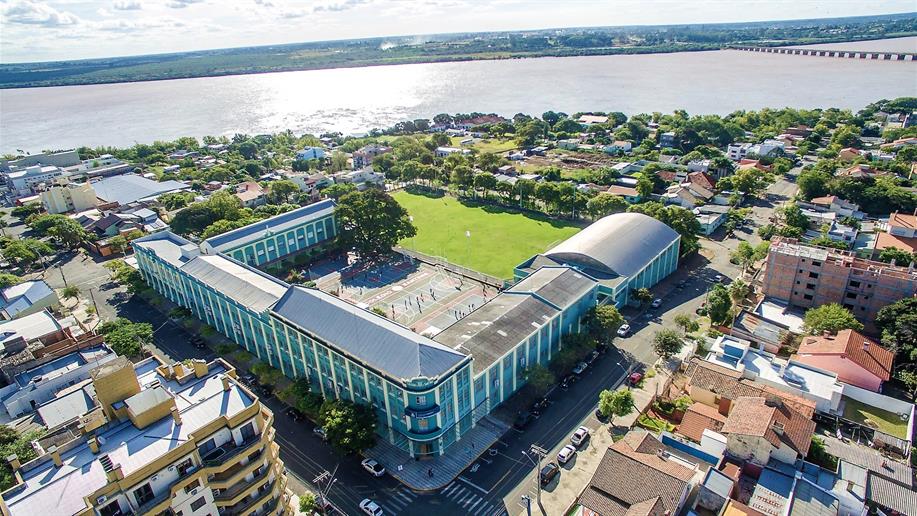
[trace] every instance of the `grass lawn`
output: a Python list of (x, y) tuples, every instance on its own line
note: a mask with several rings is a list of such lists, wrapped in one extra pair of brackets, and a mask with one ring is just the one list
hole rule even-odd
[(474, 149), (481, 153), (501, 153), (518, 148), (513, 139), (509, 138), (503, 139), (494, 138), (482, 139), (474, 139), (474, 143), (469, 146), (462, 146), (461, 141), (469, 137), (452, 137), (452, 147), (465, 147)]
[[(466, 206), (453, 197), (433, 197), (400, 191), (394, 194), (394, 198), (413, 216), (418, 232), (416, 237), (407, 239), (400, 243), (405, 247), (427, 254), (442, 257), (453, 263), (500, 278), (512, 278), (513, 267), (534, 255), (544, 251), (577, 233), (580, 228), (561, 222), (526, 214), (516, 213), (490, 206)], [(465, 231), (471, 231), (470, 240), (465, 235)]]
[(879, 430), (885, 433), (902, 439), (906, 439), (907, 427), (907, 421), (901, 420), (898, 414), (866, 405), (856, 400), (845, 396), (844, 399), (844, 418), (861, 423)]

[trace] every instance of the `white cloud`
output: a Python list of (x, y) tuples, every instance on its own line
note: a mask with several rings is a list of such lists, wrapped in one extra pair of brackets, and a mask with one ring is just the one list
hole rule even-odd
[(113, 9), (126, 11), (129, 10), (141, 10), (142, 6), (141, 2), (136, 0), (121, 0), (114, 2)]
[(166, 5), (169, 7), (175, 9), (182, 9), (194, 4), (202, 2), (204, 0), (173, 0)]
[(62, 27), (75, 25), (79, 23), (80, 19), (75, 15), (69, 12), (57, 10), (45, 3), (28, 0), (21, 0), (8, 3), (2, 10), (2, 19), (5, 23), (31, 25), (37, 25), (47, 27)]
[(338, 12), (345, 11), (369, 3), (371, 0), (323, 0), (313, 5), (312, 10), (315, 12), (321, 12), (325, 11), (330, 12)]
[(254, 0), (254, 3), (261, 6), (266, 7), (274, 7), (274, 4), (269, 0)]

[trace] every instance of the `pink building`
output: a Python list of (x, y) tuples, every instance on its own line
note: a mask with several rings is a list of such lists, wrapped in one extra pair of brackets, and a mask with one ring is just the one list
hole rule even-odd
[(803, 339), (796, 355), (791, 358), (796, 361), (836, 373), (839, 381), (875, 392), (880, 392), (882, 383), (890, 378), (894, 356), (892, 352), (872, 342), (858, 332), (848, 329), (839, 332), (835, 335), (810, 336)]

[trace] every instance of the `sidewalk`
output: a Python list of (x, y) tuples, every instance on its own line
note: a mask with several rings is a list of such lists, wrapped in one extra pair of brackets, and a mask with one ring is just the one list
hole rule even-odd
[[(587, 445), (580, 449), (572, 460), (561, 467), (560, 481), (549, 486), (548, 490), (542, 490), (542, 501), (540, 509), (536, 500), (537, 489), (534, 473), (530, 473), (524, 482), (530, 486), (532, 514), (541, 514), (546, 516), (564, 515), (573, 505), (591, 479), (602, 460), (606, 451), (620, 435), (624, 434), (633, 426), (640, 414), (650, 405), (658, 389), (661, 393), (672, 374), (660, 361), (656, 363), (659, 369), (654, 377), (644, 379), (642, 388), (631, 388), (636, 408), (630, 415), (613, 419), (614, 425), (600, 424), (593, 428), (590, 422), (595, 421), (592, 415), (583, 424), (590, 428), (591, 436)], [(511, 514), (526, 515), (526, 508), (518, 497), (518, 491), (514, 490), (502, 500)], [(543, 462), (556, 461), (556, 453), (569, 442), (564, 441), (552, 450)]]
[(485, 415), (463, 438), (448, 448), (446, 453), (429, 459), (416, 460), (403, 450), (379, 438), (377, 445), (363, 453), (368, 457), (382, 464), (390, 475), (409, 488), (416, 491), (431, 491), (439, 489), (449, 484), (493, 445), (510, 428), (503, 423)]

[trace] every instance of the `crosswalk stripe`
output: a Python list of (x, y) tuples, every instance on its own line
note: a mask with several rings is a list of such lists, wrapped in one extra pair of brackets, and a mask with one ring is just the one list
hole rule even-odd
[(448, 489), (454, 485), (455, 485), (456, 481), (452, 481), (451, 483), (446, 486), (443, 490), (444, 491)]
[(402, 508), (407, 505), (401, 500), (397, 498), (393, 497), (388, 499), (388, 503), (390, 503), (393, 505), (397, 506), (398, 508)]
[(465, 502), (466, 504), (466, 499), (469, 499), (474, 496), (474, 494), (469, 492), (460, 499), (456, 499), (456, 504), (461, 504), (464, 508)]
[(476, 495), (472, 494), (472, 496), (467, 499), (462, 505), (463, 509), (467, 507), (473, 500), (479, 500), (479, 499)]
[(397, 496), (404, 501), (409, 504), (413, 501), (412, 499), (402, 492), (399, 492), (395, 494)]
[(442, 492), (442, 494), (448, 497), (452, 491), (454, 491), (461, 487), (460, 485), (453, 483), (453, 484)]
[(485, 515), (492, 515), (494, 511), (493, 510), (493, 506), (490, 504), (485, 504), (487, 505), (482, 505), (474, 514), (474, 516)]
[(457, 499), (458, 496), (460, 496), (466, 492), (466, 490), (464, 487), (460, 487), (456, 490), (452, 490), (454, 491), (448, 495), (447, 494), (447, 498), (453, 499)]
[(479, 498), (475, 502), (475, 503), (468, 508), (468, 511), (470, 511), (474, 510), (475, 507), (483, 501), (483, 499)]

